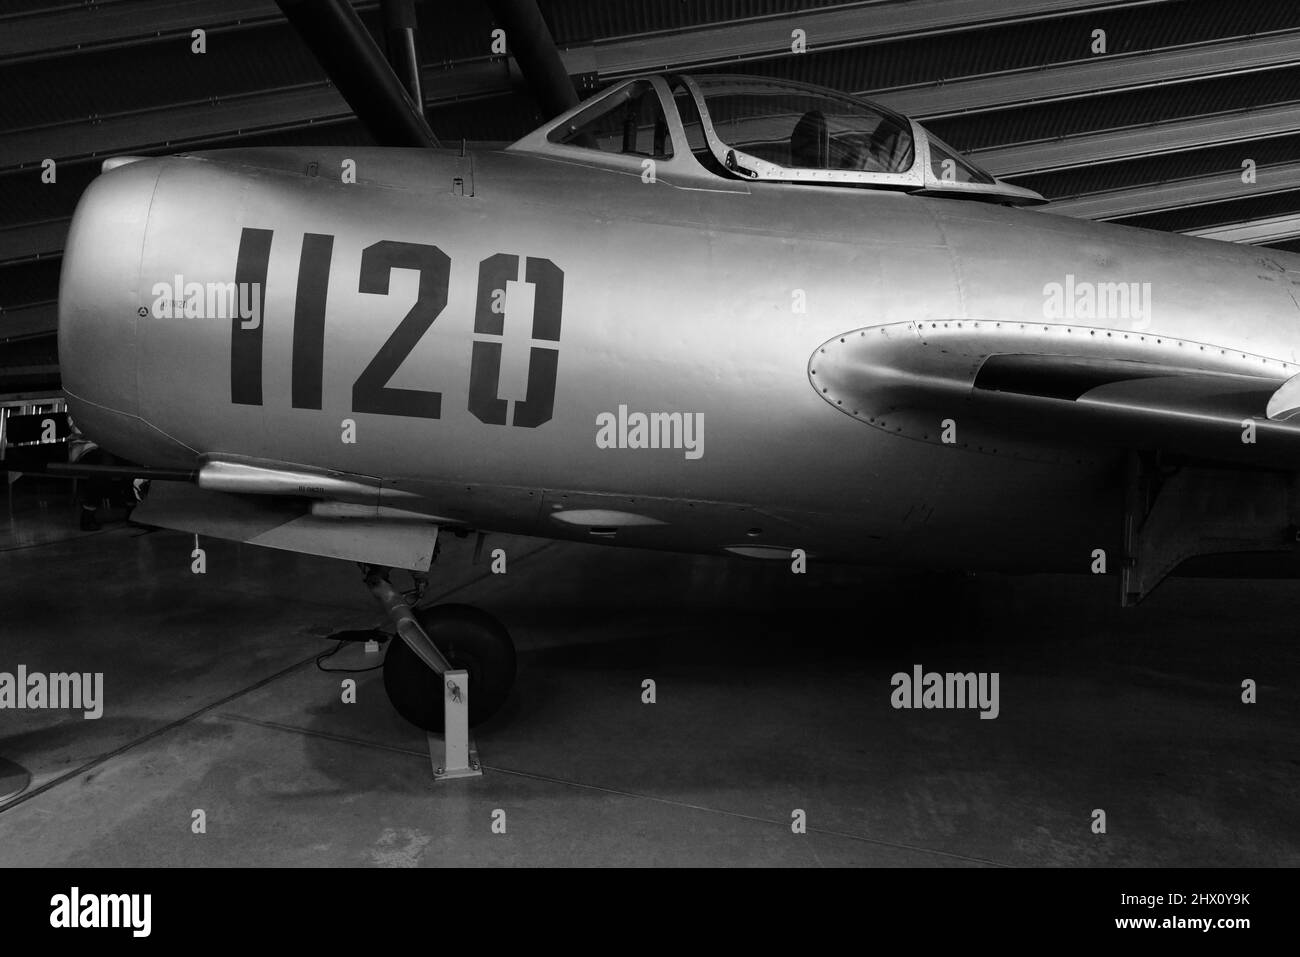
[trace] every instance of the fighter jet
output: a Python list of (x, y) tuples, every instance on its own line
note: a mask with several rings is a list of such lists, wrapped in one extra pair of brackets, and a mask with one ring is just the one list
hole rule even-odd
[[(79, 202), (65, 249), (59, 297), (59, 352), (70, 411), (84, 433), (155, 481), (138, 519), (169, 528), (355, 562), (402, 635), (387, 651), (384, 682), (398, 712), (425, 729), (442, 721), (437, 676), (454, 666), (468, 669), (473, 722), (499, 708), (514, 681), (515, 653), (505, 627), (479, 608), (417, 605), (390, 583), (393, 568), (429, 575), (440, 534), (502, 533), (791, 563), (852, 562), (916, 568), (1116, 574), (1124, 603), (1136, 603), (1188, 558), (1226, 553), (1289, 553), (1295, 539), (1300, 397), (1300, 256), (1074, 219), (1036, 209), (1043, 197), (996, 179), (912, 120), (854, 95), (766, 78), (666, 74), (627, 79), (564, 111), (502, 151), (436, 147), (408, 87), (367, 47), (378, 80), (350, 98), (395, 147), (244, 149), (110, 160)], [(345, 4), (333, 5), (343, 25), (364, 34)]]

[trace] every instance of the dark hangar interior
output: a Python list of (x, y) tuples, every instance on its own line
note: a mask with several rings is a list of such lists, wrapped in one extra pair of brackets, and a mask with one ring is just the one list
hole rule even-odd
[[(63, 485), (10, 483), (0, 537), (0, 670), (45, 656), (50, 666), (117, 671), (113, 712), (100, 721), (0, 723), (0, 865), (517, 865), (1295, 865), (1300, 859), (1295, 802), (1300, 715), (1292, 695), (1265, 719), (1225, 705), (1241, 675), (1260, 676), (1265, 695), (1296, 687), (1293, 583), (1170, 581), (1139, 609), (1120, 609), (1102, 580), (904, 577), (835, 570), (798, 589), (778, 573), (721, 559), (511, 539), (509, 577), (487, 575), (470, 540), (445, 539), (440, 594), (493, 605), (519, 638), (521, 692), (477, 734), (485, 777), (432, 785), (425, 737), (390, 711), (368, 657), (350, 647), (337, 662), (359, 668), (356, 705), (340, 705), (338, 678), (311, 666), (336, 632), (375, 624), (348, 564), (212, 540), (208, 559), (233, 577), (197, 588), (188, 566), (189, 538), (117, 527), (92, 541), (75, 534), (75, 502)], [(549, 119), (548, 98), (510, 53), (493, 49), (503, 7), (535, 9), (547, 31), (518, 41), (557, 56), (580, 98), (641, 73), (745, 74), (810, 83), (864, 96), (906, 114), (1002, 180), (1041, 193), (1050, 212), (1300, 253), (1300, 3), (1280, 0), (469, 0), (419, 3), (418, 61), (426, 119), (443, 146), (505, 147)], [(375, 144), (274, 0), (0, 0), (0, 401), (16, 413), (60, 400), (57, 291), (72, 210), (107, 158), (238, 147)], [(862, 690), (899, 660), (931, 662), (957, 655), (1023, 679), (1021, 701), (995, 721), (913, 722)], [(352, 4), (375, 38), (385, 33), (379, 1)], [(1119, 824), (1105, 841), (1089, 828), (1089, 811), (1104, 806)], [(660, 703), (645, 709), (640, 690), (648, 675), (657, 679)], [(190, 816), (201, 808), (215, 837), (196, 839)], [(806, 813), (807, 829), (791, 840), (791, 812)], [(191, 52), (194, 29), (206, 31), (206, 53)]]

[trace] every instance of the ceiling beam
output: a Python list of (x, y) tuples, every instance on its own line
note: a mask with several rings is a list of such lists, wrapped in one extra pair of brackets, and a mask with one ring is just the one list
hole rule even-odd
[(39, 365), (11, 366), (12, 367), (0, 366), (0, 377), (11, 378), (33, 376), (47, 376), (58, 377), (60, 368), (57, 364), (41, 364)]
[(291, 129), (319, 122), (342, 121), (353, 114), (334, 86), (323, 85), (229, 98), (221, 101), (186, 104), (104, 118), (89, 127), (83, 120), (8, 134), (0, 142), (0, 172), (38, 165), (45, 156), (61, 161), (164, 147), (267, 130)]
[(1096, 220), (1107, 220), (1265, 195), (1277, 192), (1300, 190), (1300, 161), (1257, 168), (1255, 184), (1243, 184), (1239, 170), (1212, 175), (1103, 192), (1053, 202), (1041, 208), (1044, 212), (1055, 213)]
[(858, 92), (915, 119), (930, 119), (1135, 90), (1170, 84), (1240, 75), (1300, 63), (1300, 30), (1282, 33), (1115, 56), (1101, 56), (1092, 59), (903, 88)]
[(927, 0), (923, 2), (887, 3), (868, 1), (775, 16), (737, 20), (569, 46), (560, 52), (569, 75), (595, 74), (602, 80), (663, 70), (728, 64), (740, 61), (792, 55), (792, 31), (803, 30), (808, 51), (814, 52), (1063, 16), (1068, 14), (1162, 3), (1168, 0), (1137, 0), (1128, 3), (1115, 0), (984, 0)]
[[(1090, 133), (1034, 143), (1024, 143), (968, 152), (970, 158), (999, 177), (1010, 177), (1137, 158), (1286, 135), (1300, 132), (1300, 102), (1225, 114), (1196, 117), (1096, 133)], [(1243, 145), (1242, 159), (1249, 158), (1248, 147)]]
[(545, 116), (549, 118), (566, 112), (577, 105), (579, 100), (575, 87), (555, 45), (550, 29), (535, 0), (487, 0), (496, 22), (505, 30), (507, 46), (521, 73), (526, 77), (532, 94)]
[(1262, 244), (1279, 242), (1300, 238), (1300, 213), (1295, 213), (1243, 222), (1204, 227), (1181, 231), (1186, 235), (1232, 242), (1252, 244)]
[(63, 248), (70, 221), (67, 217), (0, 229), (0, 265), (9, 265), (60, 254)]
[(156, 40), (165, 36), (189, 36), (194, 28), (209, 30), (284, 20), (273, 0), (174, 0), (161, 4), (147, 0), (118, 0), (112, 2), (65, 4), (51, 10), (39, 10), (0, 17), (0, 64), (99, 47), (109, 47)]
[(48, 301), (7, 309), (0, 309), (0, 341), (54, 334), (57, 330), (57, 302)]
[[(0, 139), (0, 172), (38, 165), (48, 156), (60, 161), (174, 147), (173, 153), (189, 146), (249, 133), (293, 129), (351, 119), (353, 112), (334, 86), (324, 82), (308, 86), (274, 90), (197, 103), (176, 104), (153, 110), (95, 118), (95, 122), (76, 121), (10, 133)], [(512, 74), (505, 62), (483, 59), (452, 70), (434, 67), (423, 70), (427, 108), (500, 94), (512, 90)]]
[(348, 103), (360, 122), (380, 145), (391, 147), (439, 148), (440, 144), (428, 124), (422, 102), (413, 99), (375, 39), (347, 0), (275, 0), (299, 37)]

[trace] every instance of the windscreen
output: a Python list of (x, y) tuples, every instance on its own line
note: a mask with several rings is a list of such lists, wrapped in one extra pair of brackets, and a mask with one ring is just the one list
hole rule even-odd
[(715, 133), (724, 146), (790, 170), (836, 170), (881, 173), (906, 173), (913, 164), (914, 146), (909, 125), (903, 118), (855, 98), (797, 85), (741, 78), (695, 77)]

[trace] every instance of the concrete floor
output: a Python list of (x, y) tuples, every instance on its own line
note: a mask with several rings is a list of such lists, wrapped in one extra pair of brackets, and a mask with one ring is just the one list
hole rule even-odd
[[(207, 539), (208, 574), (190, 574), (191, 537), (118, 525), (80, 534), (66, 488), (20, 481), (0, 526), (0, 670), (105, 672), (105, 715), (97, 721), (60, 711), (0, 711), (0, 757), (32, 772), (31, 787), (0, 807), (0, 866), (29, 865), (1122, 865), (1300, 865), (1300, 716), (1296, 631), (1300, 582), (1170, 581), (1139, 609), (1117, 609), (1114, 582), (1088, 578), (920, 579), (814, 566), (801, 578), (781, 566), (494, 537), (510, 562), (503, 577), (471, 563), (472, 542), (447, 538), (431, 592), (486, 607), (509, 626), (521, 655), (514, 699), (475, 735), (487, 771), (482, 778), (433, 784), (423, 735), (391, 712), (377, 671), (359, 675), (357, 704), (341, 703), (341, 679), (313, 667), (331, 632), (378, 623), (354, 566)], [(981, 721), (973, 711), (893, 710), (889, 677), (918, 663), (935, 671), (999, 671), (1001, 716)], [(1240, 703), (1240, 681), (1258, 681), (1259, 704)], [(331, 664), (365, 666), (360, 648), (351, 648)], [(656, 680), (658, 703), (641, 703), (642, 679)], [(1107, 811), (1107, 834), (1091, 833), (1093, 808)], [(792, 810), (807, 812), (807, 834), (791, 833)], [(194, 810), (206, 812), (206, 834), (191, 833)], [(505, 811), (506, 834), (492, 833), (495, 810)]]

